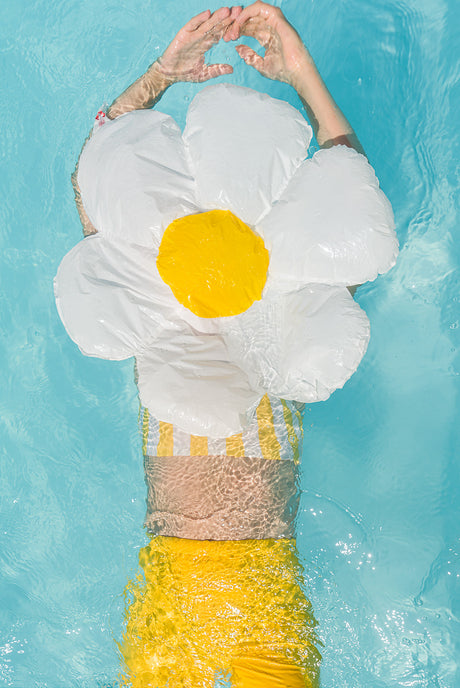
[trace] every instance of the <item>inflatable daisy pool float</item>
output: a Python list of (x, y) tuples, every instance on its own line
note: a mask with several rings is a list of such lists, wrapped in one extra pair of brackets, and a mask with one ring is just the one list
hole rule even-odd
[(98, 233), (81, 241), (63, 258), (54, 284), (59, 314), (69, 334), (84, 354), (115, 360), (136, 357), (140, 399), (152, 415), (196, 435), (226, 437), (245, 428), (264, 394), (305, 402), (324, 400), (355, 372), (369, 340), (369, 320), (345, 287), (374, 279), (395, 264), (398, 248), (391, 208), (366, 157), (341, 145), (306, 156), (313, 132), (295, 107), (243, 87), (215, 85), (204, 88), (191, 103), (183, 134), (172, 118), (155, 110), (136, 110), (98, 127), (81, 155), (78, 176), (84, 207)]

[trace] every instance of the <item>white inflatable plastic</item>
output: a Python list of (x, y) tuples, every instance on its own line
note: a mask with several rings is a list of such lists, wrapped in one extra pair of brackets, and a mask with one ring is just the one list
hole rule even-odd
[[(134, 111), (99, 127), (82, 152), (78, 179), (86, 212), (99, 234), (84, 239), (64, 257), (54, 282), (57, 308), (68, 333), (86, 355), (117, 360), (137, 356), (140, 399), (153, 415), (198, 436), (223, 437), (239, 432), (248, 423), (259, 400), (266, 393), (303, 402), (323, 400), (347, 381), (359, 364), (370, 336), (367, 316), (353, 300), (345, 286), (362, 283), (388, 270), (395, 262), (398, 250), (391, 207), (365, 157), (343, 146), (317, 152), (311, 159), (305, 160), (312, 131), (301, 115), (290, 105), (245, 88), (228, 85), (205, 87), (191, 103), (183, 136), (173, 119), (157, 111)], [(213, 209), (229, 209), (263, 238), (270, 255), (269, 272), (262, 299), (237, 316), (202, 319), (180, 304), (161, 278), (155, 263), (164, 230), (176, 218)]]

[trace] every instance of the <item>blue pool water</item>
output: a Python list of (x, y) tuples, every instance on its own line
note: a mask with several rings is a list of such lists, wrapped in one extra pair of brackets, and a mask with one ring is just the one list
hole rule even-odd
[[(458, 30), (458, 0), (287, 0), (278, 3), (301, 33), (334, 96), (354, 126), (394, 208), (401, 247), (400, 261), (389, 275), (363, 287), (356, 296), (371, 318), (373, 339), (357, 375), (330, 400), (307, 408), (298, 545), (306, 570), (306, 586), (316, 612), (323, 647), (322, 688), (457, 688), (460, 684), (460, 548), (459, 257), (457, 189), (459, 150)], [(145, 494), (137, 420), (138, 406), (131, 362), (111, 363), (83, 357), (65, 333), (56, 312), (51, 284), (60, 259), (82, 236), (70, 184), (70, 174), (95, 112), (104, 101), (110, 102), (160, 54), (179, 26), (205, 6), (197, 0), (139, 1), (108, 0), (19, 0), (2, 4), (0, 11), (1, 125), (0, 196), (0, 381), (0, 687), (92, 688), (115, 685), (118, 668), (116, 645), (123, 623), (123, 585), (137, 570), (137, 552), (146, 539), (142, 528)], [(234, 82), (251, 86), (300, 106), (294, 92), (238, 65), (231, 45), (221, 45), (215, 53), (235, 65)], [(160, 105), (183, 125), (187, 104), (200, 87), (188, 85), (171, 88)]]

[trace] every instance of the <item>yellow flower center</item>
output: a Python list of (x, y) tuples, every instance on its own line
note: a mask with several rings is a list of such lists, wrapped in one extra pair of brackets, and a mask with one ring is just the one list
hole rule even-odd
[(169, 285), (178, 301), (197, 315), (204, 318), (231, 316), (246, 311), (255, 300), (260, 300), (266, 280), (269, 260), (268, 252), (261, 237), (257, 236), (250, 227), (241, 221), (230, 211), (214, 210), (208, 212), (186, 216), (172, 222), (165, 231), (161, 243), (157, 260), (157, 267), (164, 282)]

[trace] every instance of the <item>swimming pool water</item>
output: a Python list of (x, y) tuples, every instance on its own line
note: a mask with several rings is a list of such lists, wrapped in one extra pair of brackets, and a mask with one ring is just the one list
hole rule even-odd
[[(359, 289), (357, 298), (370, 316), (373, 337), (363, 363), (351, 381), (328, 401), (307, 407), (298, 544), (306, 572), (306, 586), (318, 618), (323, 647), (322, 688), (458, 688), (460, 648), (459, 304), (458, 177), (458, 33), (459, 7), (456, 0), (287, 0), (278, 3), (301, 33), (335, 98), (351, 121), (394, 208), (401, 247), (400, 259), (389, 275)], [(137, 419), (138, 406), (131, 362), (116, 363), (84, 358), (66, 335), (55, 309), (51, 282), (62, 257), (82, 236), (69, 178), (95, 112), (104, 101), (110, 102), (160, 54), (177, 29), (192, 15), (206, 7), (196, 0), (147, 1), (21, 0), (0, 8), (1, 109), (0, 394), (0, 687), (88, 688), (115, 685), (119, 667), (114, 637), (119, 639), (123, 621), (123, 587), (137, 569), (137, 554), (144, 541), (145, 492)], [(238, 64), (231, 45), (220, 45), (214, 53), (235, 65), (233, 81), (300, 104), (288, 86), (270, 82)], [(188, 103), (201, 86), (183, 85), (170, 88), (160, 105), (183, 125)]]

